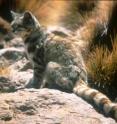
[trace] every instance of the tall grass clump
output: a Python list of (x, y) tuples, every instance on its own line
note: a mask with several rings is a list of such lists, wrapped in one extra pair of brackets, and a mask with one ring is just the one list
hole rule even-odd
[(90, 79), (89, 81), (91, 82), (90, 85), (98, 88), (104, 93), (105, 93), (110, 96), (110, 97), (115, 99), (117, 96), (117, 34), (116, 37), (115, 37), (113, 42), (112, 43), (112, 51), (109, 51), (107, 47), (101, 46), (96, 47), (95, 49), (90, 55), (89, 59), (87, 63), (87, 68), (89, 75)]

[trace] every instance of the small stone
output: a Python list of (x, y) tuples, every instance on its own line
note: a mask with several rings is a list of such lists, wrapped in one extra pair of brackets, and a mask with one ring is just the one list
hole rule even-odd
[(6, 111), (2, 110), (4, 111), (0, 111), (0, 120), (8, 121), (12, 119), (13, 115), (13, 113), (11, 113), (11, 112), (7, 110)]

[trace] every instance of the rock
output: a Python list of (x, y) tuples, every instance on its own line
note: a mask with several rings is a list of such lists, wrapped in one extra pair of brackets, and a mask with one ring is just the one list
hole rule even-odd
[(22, 39), (18, 37), (15, 38), (10, 41), (6, 43), (5, 41), (2, 41), (0, 45), (0, 62), (8, 61), (8, 63), (12, 64), (17, 61), (21, 59), (26, 56), (23, 43)]
[(10, 73), (7, 77), (6, 75), (0, 76), (0, 91), (3, 92), (12, 92), (17, 91), (15, 90), (19, 87), (24, 87), (25, 84), (28, 83), (31, 78), (32, 78), (33, 74), (32, 67), (29, 61), (24, 57), (24, 58), (21, 59), (21, 60), (14, 62), (15, 63), (10, 66), (9, 67), (10, 72), (8, 73)]
[(8, 78), (3, 76), (0, 76), (0, 92), (11, 92), (15, 91), (16, 87), (16, 84)]
[(75, 95), (76, 94), (71, 94), (51, 89), (24, 89), (26, 90), (22, 90), (12, 93), (5, 93), (0, 95), (0, 120), (1, 120), (0, 124), (4, 123), (7, 124), (95, 124), (116, 124), (116, 123), (113, 119), (104, 117), (103, 115), (96, 112), (91, 105), (87, 103), (83, 100)]
[(0, 49), (3, 49), (4, 48), (4, 44), (2, 43), (0, 43)]
[(24, 50), (22, 49), (18, 49), (14, 47), (10, 47), (12, 48), (7, 48), (0, 50), (0, 59), (2, 57), (3, 59), (3, 57), (7, 60), (11, 60), (15, 62), (17, 60), (21, 59), (25, 54), (24, 55)]
[[(12, 47), (8, 48), (5, 48), (0, 50), (0, 71), (1, 69), (0, 74), (0, 92), (14, 92), (17, 88), (18, 87), (22, 86), (23, 84), (23, 87), (28, 80), (29, 80), (32, 75), (32, 70), (31, 70), (32, 68), (29, 62), (25, 57), (24, 49), (14, 48), (16, 47)], [(4, 71), (4, 75), (2, 74), (1, 76), (1, 70), (3, 73), (3, 69), (6, 71)]]
[(8, 45), (6, 46), (13, 47), (20, 48), (24, 47), (24, 44), (22, 38), (15, 36), (17, 37), (13, 36), (16, 37), (11, 40), (10, 41)]
[(10, 77), (10, 80), (13, 82), (15, 82), (15, 89), (17, 89), (19, 87), (24, 87), (25, 84), (29, 82), (33, 75), (33, 72), (32, 67), (29, 61), (24, 57), (25, 58), (23, 58), (20, 60), (11, 65), (10, 67), (12, 70)]

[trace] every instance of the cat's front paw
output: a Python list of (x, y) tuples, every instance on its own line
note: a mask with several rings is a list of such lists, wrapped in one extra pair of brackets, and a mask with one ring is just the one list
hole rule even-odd
[(41, 87), (41, 85), (40, 81), (34, 78), (33, 78), (24, 86), (27, 88), (36, 88), (37, 89)]

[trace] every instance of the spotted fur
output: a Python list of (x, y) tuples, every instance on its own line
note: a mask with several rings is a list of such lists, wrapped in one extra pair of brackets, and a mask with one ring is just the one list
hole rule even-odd
[(25, 86), (27, 87), (42, 88), (44, 87), (55, 88), (55, 87), (72, 92), (72, 91), (79, 96), (83, 98), (89, 102), (94, 104), (95, 105), (105, 113), (103, 114), (111, 116), (117, 120), (117, 104), (113, 103), (103, 94), (96, 90), (89, 87), (87, 81), (87, 70), (86, 72), (84, 61), (82, 56), (80, 47), (81, 47), (79, 39), (74, 38), (70, 32), (66, 30), (62, 29), (47, 31), (42, 28), (34, 16), (31, 12), (26, 11), (26, 12), (20, 15), (21, 14), (16, 14), (13, 12), (14, 19), (12, 23), (11, 24), (14, 32), (20, 34), (24, 39), (25, 46), (26, 50), (26, 52), (33, 66), (34, 71), (33, 78), (30, 83)]

